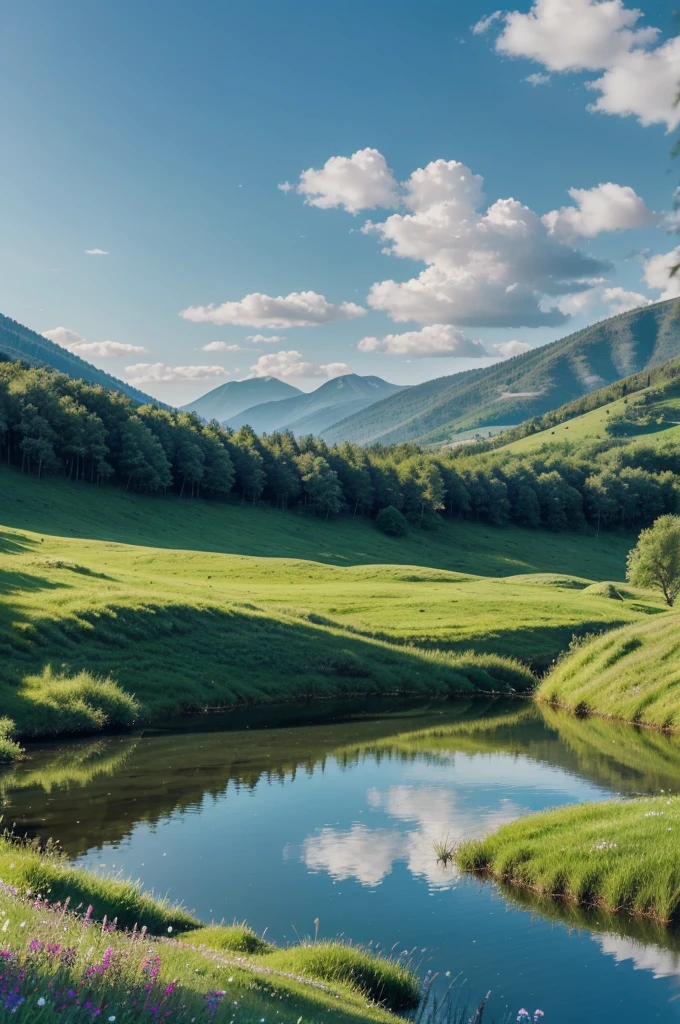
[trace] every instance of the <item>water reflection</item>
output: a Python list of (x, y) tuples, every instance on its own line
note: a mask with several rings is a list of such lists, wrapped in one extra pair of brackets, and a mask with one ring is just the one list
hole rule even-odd
[[(579, 1013), (620, 1022), (668, 1017), (679, 983), (680, 937), (651, 923), (611, 917), (479, 882), (437, 862), (432, 843), (448, 834), (453, 840), (479, 835), (532, 810), (565, 803), (680, 788), (680, 744), (664, 736), (596, 720), (584, 721), (518, 702), (487, 701), (415, 706), (399, 702), (386, 714), (382, 706), (287, 708), (206, 719), (131, 737), (112, 737), (32, 749), (30, 759), (0, 774), (0, 801), (5, 819), (40, 837), (56, 836), (73, 859), (95, 870), (112, 865), (183, 901), (205, 918), (245, 918), (280, 942), (308, 931), (319, 916), (324, 936), (344, 932), (357, 940), (424, 949), (433, 971), (462, 973), (472, 993), (493, 987), (511, 1010), (530, 1002), (549, 1010), (552, 1024), (561, 1024)], [(569, 976), (569, 1013), (559, 999)]]

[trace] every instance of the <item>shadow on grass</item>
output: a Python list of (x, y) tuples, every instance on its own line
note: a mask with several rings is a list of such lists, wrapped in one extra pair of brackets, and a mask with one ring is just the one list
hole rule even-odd
[(597, 620), (559, 625), (543, 625), (534, 621), (525, 625), (516, 625), (505, 628), (500, 627), (459, 641), (424, 635), (396, 636), (392, 633), (360, 628), (316, 613), (306, 615), (309, 622), (342, 630), (347, 633), (402, 647), (416, 646), (423, 651), (434, 650), (458, 652), (474, 649), (503, 657), (516, 658), (528, 665), (532, 672), (539, 674), (546, 672), (561, 653), (567, 649), (574, 636), (584, 636), (601, 633), (628, 624), (629, 619), (613, 620)]
[(14, 554), (21, 554), (34, 549), (38, 546), (38, 542), (31, 539), (23, 535), (5, 532), (0, 530), (0, 553), (9, 555)]
[(10, 596), (29, 591), (53, 590), (66, 588), (70, 585), (65, 582), (54, 581), (28, 573), (0, 569), (0, 596)]

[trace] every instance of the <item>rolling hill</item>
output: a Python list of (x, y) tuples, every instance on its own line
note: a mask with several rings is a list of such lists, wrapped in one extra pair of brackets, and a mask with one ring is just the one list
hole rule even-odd
[(247, 423), (258, 433), (270, 432), (280, 429), (287, 429), (297, 434), (319, 434), (340, 420), (359, 412), (399, 391), (403, 391), (404, 387), (391, 384), (378, 377), (347, 374), (327, 381), (313, 392), (256, 405), (226, 419), (226, 425), (236, 428)]
[(216, 419), (221, 423), (225, 423), (246, 409), (265, 403), (272, 403), (305, 395), (301, 390), (274, 377), (258, 377), (239, 381), (230, 381), (214, 389), (190, 403), (182, 407), (183, 411), (195, 412), (206, 421)]
[(348, 440), (363, 444), (378, 442), (395, 443), (411, 440), (426, 444), (450, 441), (460, 434), (477, 428), (517, 424), (528, 418), (547, 412), (617, 380), (680, 355), (680, 299), (672, 299), (623, 313), (588, 327), (565, 338), (487, 368), (474, 369), (413, 386), (337, 423), (323, 431), (324, 438), (330, 443)]
[(54, 369), (76, 379), (81, 379), (89, 383), (101, 385), (108, 389), (121, 391), (137, 402), (163, 405), (159, 401), (91, 364), (41, 335), (4, 315), (0, 314), (0, 356), (20, 360), (33, 366), (43, 366)]

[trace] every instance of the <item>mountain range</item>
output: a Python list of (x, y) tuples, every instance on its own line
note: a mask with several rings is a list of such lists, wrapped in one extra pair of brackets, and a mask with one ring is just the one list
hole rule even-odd
[(362, 445), (379, 442), (387, 444), (411, 441), (425, 444), (444, 443), (455, 440), (458, 435), (481, 428), (514, 425), (558, 407), (602, 386), (680, 355), (680, 299), (671, 299), (616, 315), (559, 340), (486, 368), (479, 368), (428, 381), (399, 392), (323, 430), (321, 435), (330, 443), (349, 440)]
[(265, 403), (270, 403), (305, 395), (301, 390), (275, 377), (268, 376), (252, 378), (240, 381), (229, 381), (182, 407), (183, 411), (194, 412), (204, 420), (209, 421), (214, 419), (223, 424), (247, 409)]
[(63, 347), (4, 315), (0, 314), (0, 353), (11, 359), (20, 360), (33, 366), (45, 366), (64, 373), (73, 378), (84, 380), (89, 383), (101, 385), (108, 389), (121, 391), (137, 402), (164, 405), (150, 396), (89, 363)]
[(238, 414), (226, 419), (226, 425), (237, 428), (247, 423), (258, 433), (287, 429), (298, 435), (319, 434), (333, 426), (337, 421), (362, 411), (385, 398), (404, 390), (402, 386), (391, 384), (376, 376), (360, 376), (356, 374), (347, 374), (329, 380), (311, 393), (298, 393), (296, 396), (252, 406)]

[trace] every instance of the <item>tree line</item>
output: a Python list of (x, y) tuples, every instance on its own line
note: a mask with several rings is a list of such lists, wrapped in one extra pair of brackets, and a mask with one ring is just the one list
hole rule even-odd
[(610, 439), (573, 453), (560, 447), (537, 453), (480, 452), (466, 447), (428, 452), (411, 443), (363, 448), (348, 442), (331, 446), (312, 436), (296, 438), (286, 431), (259, 436), (247, 425), (236, 431), (200, 420), (195, 414), (136, 403), (121, 393), (18, 362), (0, 362), (0, 460), (37, 477), (60, 473), (74, 482), (106, 483), (141, 492), (269, 504), (278, 508), (298, 508), (328, 518), (343, 514), (375, 516), (389, 508), (393, 533), (395, 515), (412, 525), (430, 529), (444, 518), (458, 517), (502, 526), (510, 523), (556, 530), (576, 530), (591, 522), (601, 528), (649, 526), (659, 515), (680, 511), (680, 451), (676, 445), (647, 446)]

